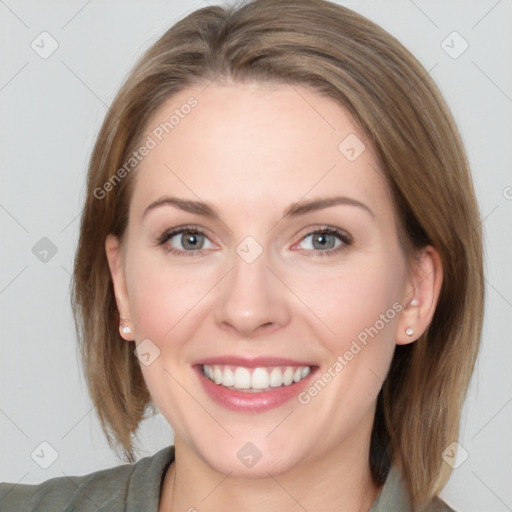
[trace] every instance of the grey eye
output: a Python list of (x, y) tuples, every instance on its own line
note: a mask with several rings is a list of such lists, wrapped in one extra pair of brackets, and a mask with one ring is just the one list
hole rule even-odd
[(340, 246), (345, 240), (342, 240), (340, 235), (326, 232), (316, 232), (310, 234), (303, 238), (300, 244), (306, 244), (301, 248), (306, 249), (323, 250), (327, 250), (334, 249)]
[(181, 229), (165, 236), (161, 243), (167, 245), (170, 250), (189, 252), (196, 251), (194, 250), (210, 249), (214, 247), (212, 243), (204, 233), (189, 229)]

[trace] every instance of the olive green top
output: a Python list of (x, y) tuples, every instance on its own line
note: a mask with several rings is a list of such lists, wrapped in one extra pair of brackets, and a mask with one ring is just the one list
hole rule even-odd
[[(163, 449), (152, 456), (143, 458), (134, 464), (127, 464), (81, 476), (68, 476), (52, 478), (40, 484), (22, 484), (0, 483), (0, 511), (5, 512), (110, 512), (116, 511), (137, 512), (158, 512), (160, 489), (167, 469), (174, 460), (174, 445)], [(381, 491), (374, 502), (369, 512), (411, 512), (406, 492), (397, 472), (392, 468)], [(455, 512), (449, 506), (437, 498), (427, 512)]]

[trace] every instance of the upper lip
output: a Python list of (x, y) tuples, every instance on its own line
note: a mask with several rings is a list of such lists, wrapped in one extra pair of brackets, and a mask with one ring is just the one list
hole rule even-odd
[(193, 366), (198, 365), (227, 365), (251, 368), (262, 367), (289, 366), (315, 366), (309, 362), (299, 361), (286, 358), (281, 358), (268, 356), (250, 357), (243, 357), (228, 355), (224, 356), (219, 356), (202, 359), (192, 362)]

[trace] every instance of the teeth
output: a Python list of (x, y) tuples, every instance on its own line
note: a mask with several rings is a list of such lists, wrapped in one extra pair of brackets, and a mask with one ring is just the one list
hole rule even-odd
[(213, 369), (214, 381), (216, 384), (220, 384), (221, 383), (223, 379), (223, 375), (222, 372), (218, 366), (215, 366)]
[(267, 368), (261, 367), (250, 369), (243, 367), (236, 367), (220, 365), (203, 365), (203, 374), (215, 383), (232, 389), (253, 391), (256, 390), (269, 390), (269, 389), (284, 386), (288, 386), (299, 381), (308, 376), (311, 371), (311, 367), (307, 366), (297, 367), (277, 367)]
[[(287, 386), (291, 384), (294, 380), (294, 373), (293, 368), (289, 367), (288, 366), (283, 374), (283, 384)], [(297, 368), (296, 372), (301, 372), (300, 368)]]
[(234, 374), (232, 370), (230, 368), (226, 367), (223, 372), (223, 376), (222, 383), (225, 386), (234, 386)]
[(234, 373), (234, 387), (238, 389), (245, 389), (251, 387), (251, 375), (249, 371), (245, 368), (241, 367), (237, 367)]
[(311, 370), (310, 367), (302, 367), (301, 372), (301, 379), (302, 379), (308, 376)]
[(273, 368), (270, 374), (269, 379), (269, 383), (271, 387), (278, 387), (282, 386), (283, 382), (283, 376), (281, 371), (280, 368)]
[(267, 370), (263, 368), (256, 368), (253, 372), (251, 379), (251, 387), (255, 389), (267, 389), (269, 386), (269, 382), (270, 378)]

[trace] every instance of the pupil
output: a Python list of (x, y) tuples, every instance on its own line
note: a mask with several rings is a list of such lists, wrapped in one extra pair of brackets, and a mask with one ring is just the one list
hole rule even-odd
[(332, 240), (330, 244), (329, 244), (327, 240), (329, 236), (330, 237), (332, 239), (332, 235), (326, 234), (317, 234), (314, 240), (314, 246), (316, 241), (316, 243), (318, 243), (320, 248), (333, 248)]
[(183, 246), (186, 248), (196, 249), (199, 244), (199, 242), (198, 237), (202, 235), (194, 234), (190, 234), (186, 236), (185, 235)]

